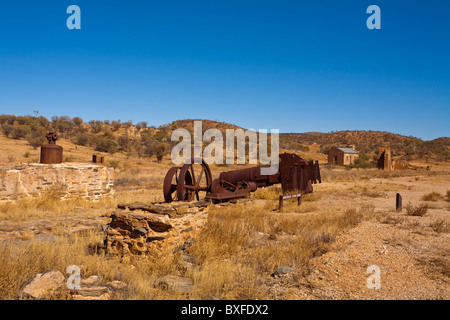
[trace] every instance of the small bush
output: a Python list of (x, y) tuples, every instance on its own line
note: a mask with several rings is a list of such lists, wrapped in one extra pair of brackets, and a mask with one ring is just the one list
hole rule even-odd
[(108, 163), (110, 164), (108, 165), (114, 168), (118, 168), (119, 166), (120, 161), (118, 160), (110, 160)]
[(13, 127), (11, 134), (11, 137), (14, 139), (18, 139), (23, 138), (28, 135), (31, 131), (30, 127), (29, 127), (26, 125), (18, 125)]
[(427, 205), (421, 204), (414, 206), (413, 205), (409, 203), (406, 207), (407, 214), (413, 216), (423, 216), (427, 213), (428, 207)]
[(45, 139), (45, 135), (41, 135), (29, 134), (26, 138), (27, 142), (36, 150), (37, 148), (42, 146), (45, 142), (46, 138)]
[(80, 133), (75, 136), (72, 141), (73, 141), (74, 144), (82, 146), (86, 146), (88, 144), (90, 136), (88, 133), (83, 133), (85, 132), (81, 133)]
[(445, 221), (446, 220), (441, 219), (439, 220), (437, 220), (431, 223), (430, 226), (435, 232), (440, 233), (449, 233), (450, 229), (450, 224)]
[(3, 124), (1, 128), (3, 133), (4, 133), (6, 137), (9, 137), (11, 134), (13, 130), (13, 126), (9, 124), (5, 123), (7, 124)]
[(443, 197), (442, 195), (434, 191), (433, 192), (423, 195), (421, 199), (424, 201), (438, 201), (442, 199)]
[(117, 151), (117, 147), (118, 147), (117, 143), (113, 140), (106, 138), (101, 137), (95, 140), (95, 150), (98, 151), (103, 152), (107, 152), (113, 154)]

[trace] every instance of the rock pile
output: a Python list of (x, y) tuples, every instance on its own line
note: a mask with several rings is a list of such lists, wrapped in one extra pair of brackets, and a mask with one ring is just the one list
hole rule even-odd
[(107, 225), (106, 232), (106, 237), (104, 243), (105, 249), (108, 254), (129, 255), (138, 255), (170, 249), (183, 244), (186, 239), (195, 237), (195, 234), (203, 228), (207, 221), (208, 203), (203, 201), (188, 203), (162, 203), (144, 204), (140, 203), (124, 204), (119, 204), (117, 210), (110, 214), (111, 222)]
[(19, 293), (18, 299), (39, 300), (59, 299), (82, 300), (109, 300), (113, 294), (127, 289), (128, 285), (127, 283), (117, 280), (111, 281), (104, 285), (99, 284), (102, 279), (103, 278), (96, 275), (91, 276), (85, 279), (81, 279), (80, 289), (69, 289), (67, 285), (67, 281), (63, 273), (57, 270), (52, 270), (37, 274), (25, 284)]

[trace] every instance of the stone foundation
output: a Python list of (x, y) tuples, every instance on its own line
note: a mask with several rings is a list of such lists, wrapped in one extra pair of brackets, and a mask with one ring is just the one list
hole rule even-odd
[(152, 254), (175, 250), (181, 246), (189, 239), (194, 239), (201, 230), (205, 227), (208, 216), (208, 203), (204, 201), (186, 203), (182, 202), (144, 204), (139, 203), (125, 204), (119, 204), (118, 209), (110, 214), (111, 221), (106, 228), (106, 237), (104, 241), (104, 248), (108, 254), (124, 256), (131, 255)]
[(0, 164), (0, 200), (17, 200), (23, 198), (29, 198), (42, 196), (46, 194), (56, 195), (62, 199), (67, 199), (71, 197), (81, 197), (87, 200), (96, 200), (113, 195), (114, 168), (88, 163), (78, 163), (46, 164), (31, 163), (18, 165), (8, 164)]

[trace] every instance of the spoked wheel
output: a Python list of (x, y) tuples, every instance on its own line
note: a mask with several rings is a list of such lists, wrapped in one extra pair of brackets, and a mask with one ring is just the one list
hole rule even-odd
[(200, 191), (205, 192), (209, 192), (212, 182), (212, 175), (209, 167), (207, 163), (202, 159), (198, 159), (192, 158), (189, 162), (185, 163), (181, 168), (180, 173), (178, 177), (177, 190), (177, 197), (179, 200), (183, 199), (183, 201), (190, 201), (194, 200), (194, 196), (198, 200), (200, 199), (199, 194)]
[[(183, 167), (173, 167), (168, 171), (164, 180), (163, 190), (164, 196), (165, 201), (169, 203), (177, 198), (177, 188), (179, 181), (179, 170)], [(184, 176), (184, 184), (192, 185), (192, 178), (189, 172)], [(186, 193), (182, 197), (180, 200), (184, 201), (192, 196)], [(185, 190), (189, 192), (191, 190)]]

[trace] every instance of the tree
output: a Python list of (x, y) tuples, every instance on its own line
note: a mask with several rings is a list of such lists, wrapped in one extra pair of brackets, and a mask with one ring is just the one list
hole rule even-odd
[(143, 153), (149, 156), (150, 158), (156, 151), (156, 146), (157, 144), (155, 140), (151, 134), (143, 133), (141, 136), (141, 146), (142, 144)]
[(25, 125), (16, 125), (15, 127), (14, 125), (11, 134), (11, 135), (13, 139), (17, 139), (24, 138), (27, 134), (31, 132), (31, 130), (29, 126)]
[(130, 141), (130, 140), (127, 134), (122, 134), (124, 135), (119, 136), (118, 140), (118, 144), (122, 151), (129, 152), (131, 148)]
[(95, 140), (95, 150), (98, 151), (103, 152), (107, 152), (113, 154), (116, 152), (117, 152), (117, 147), (118, 147), (117, 143), (113, 140), (109, 139), (105, 137), (97, 137)]
[(167, 145), (164, 143), (159, 143), (156, 148), (156, 155), (158, 163), (160, 163), (161, 162), (163, 157), (167, 150)]
[(30, 145), (36, 150), (36, 149), (44, 144), (46, 140), (45, 134), (43, 132), (39, 131), (31, 131), (25, 138)]
[(113, 120), (111, 123), (113, 131), (117, 131), (121, 128), (122, 124), (121, 125), (121, 121), (120, 119), (118, 120)]
[(13, 126), (10, 124), (6, 123), (2, 125), (2, 131), (5, 135), (7, 137), (11, 134), (13, 130)]
[(79, 117), (74, 117), (72, 120), (75, 126), (79, 127), (80, 126), (83, 124), (83, 119)]

